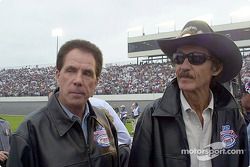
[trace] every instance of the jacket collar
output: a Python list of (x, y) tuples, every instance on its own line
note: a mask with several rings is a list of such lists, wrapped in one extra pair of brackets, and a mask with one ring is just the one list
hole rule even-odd
[[(174, 117), (180, 115), (181, 115), (181, 107), (180, 94), (180, 90), (178, 86), (177, 80), (175, 77), (168, 85), (162, 97), (159, 102), (159, 104), (155, 111), (153, 112), (152, 116), (165, 116)], [(225, 110), (229, 108), (238, 108), (237, 104), (231, 93), (223, 86), (219, 83), (215, 83), (211, 88), (212, 91), (214, 96), (214, 110)]]
[[(63, 110), (63, 109), (58, 100), (58, 92), (55, 92), (50, 98), (47, 105), (48, 111), (47, 111), (51, 119), (51, 120), (55, 126), (60, 136), (63, 136), (73, 125), (73, 124), (78, 121), (75, 119), (70, 119), (67, 115)], [(96, 115), (89, 101), (87, 101), (87, 105), (89, 106), (89, 112), (90, 112), (89, 116), (92, 117), (96, 117)]]
[(164, 93), (162, 97), (159, 102), (158, 108), (156, 108), (155, 112), (151, 115), (154, 116), (168, 116), (173, 117), (178, 115), (179, 113), (180, 115), (180, 105), (176, 105), (176, 104), (180, 104), (180, 95), (179, 97), (180, 90), (178, 87), (177, 80), (175, 79), (171, 81), (166, 88)]

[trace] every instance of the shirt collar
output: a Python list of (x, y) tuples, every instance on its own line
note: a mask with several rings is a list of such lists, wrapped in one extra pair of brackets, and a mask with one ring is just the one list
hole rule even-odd
[[(192, 110), (191, 106), (189, 105), (184, 95), (183, 96), (183, 92), (181, 89), (180, 93), (180, 97), (183, 110), (183, 111), (187, 111)], [(214, 108), (214, 99), (212, 91), (210, 90), (211, 99), (210, 100), (209, 104), (205, 110), (204, 111), (208, 109), (210, 109), (212, 112)]]
[[(60, 102), (61, 107), (62, 105), (63, 110), (71, 120), (77, 119), (78, 121), (82, 122), (79, 116), (78, 116), (74, 114), (69, 110), (62, 104)], [(85, 106), (83, 120), (90, 114), (88, 103), (87, 102)]]

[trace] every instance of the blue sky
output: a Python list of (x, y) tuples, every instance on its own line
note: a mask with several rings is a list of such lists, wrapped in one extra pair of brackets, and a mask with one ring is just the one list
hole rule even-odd
[[(56, 56), (56, 38), (51, 35), (52, 29), (59, 27), (63, 30), (63, 36), (59, 38), (59, 45), (69, 40), (79, 38), (89, 40), (99, 46), (103, 53), (105, 63), (125, 61), (130, 61), (127, 57), (127, 43), (128, 29), (135, 27), (143, 27), (145, 34), (157, 33), (157, 25), (164, 22), (174, 21), (177, 29), (181, 29), (184, 24), (188, 21), (195, 18), (201, 18), (205, 16), (212, 16), (209, 22), (214, 25), (230, 23), (230, 19), (234, 22), (245, 21), (250, 21), (250, 16), (246, 13), (244, 17), (232, 16), (230, 18), (230, 13), (237, 11), (243, 8), (249, 9), (250, 5), (250, 0), (212, 0), (208, 1), (200, 0), (123, 0), (45, 0), (41, 1), (35, 0), (0, 0), (0, 18), (1, 22), (0, 31), (0, 68), (7, 67), (12, 67), (28, 65), (38, 65), (55, 64)], [(161, 26), (159, 31), (172, 31), (174, 26)], [(132, 36), (142, 34), (141, 30), (128, 32)]]

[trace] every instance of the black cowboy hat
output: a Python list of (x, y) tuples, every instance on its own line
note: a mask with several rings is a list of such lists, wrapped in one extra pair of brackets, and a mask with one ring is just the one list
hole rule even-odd
[(223, 35), (214, 32), (211, 28), (206, 22), (202, 21), (195, 20), (187, 23), (182, 30), (180, 34), (177, 38), (171, 39), (166, 39), (158, 40), (158, 43), (161, 50), (172, 60), (173, 53), (177, 50), (178, 47), (185, 45), (196, 45), (207, 48), (212, 55), (220, 60), (223, 64), (223, 69), (219, 78), (218, 77), (218, 81), (222, 83), (229, 81), (235, 77), (240, 71), (242, 66), (242, 58), (241, 53), (239, 49), (235, 43), (229, 38)]

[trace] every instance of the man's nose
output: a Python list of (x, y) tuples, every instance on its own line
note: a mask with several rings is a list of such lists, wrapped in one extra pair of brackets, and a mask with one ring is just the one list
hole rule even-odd
[(191, 65), (189, 61), (188, 62), (188, 58), (185, 58), (183, 63), (180, 65), (182, 69), (190, 69)]
[(83, 78), (81, 73), (79, 71), (75, 76), (74, 81), (74, 85), (79, 86), (81, 86), (83, 83)]

